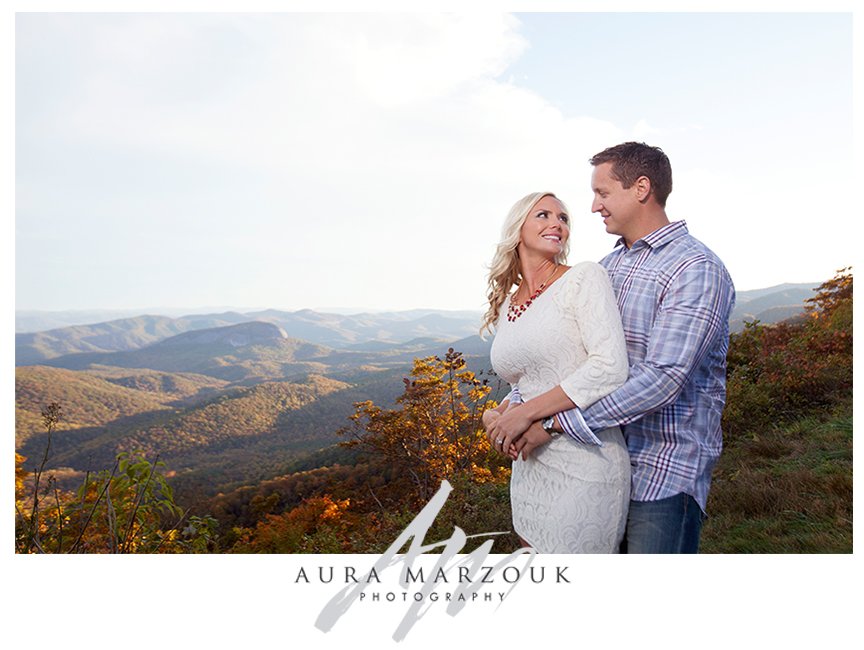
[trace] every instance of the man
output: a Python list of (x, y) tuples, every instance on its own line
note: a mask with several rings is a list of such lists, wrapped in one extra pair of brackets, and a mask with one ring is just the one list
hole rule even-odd
[[(614, 251), (601, 261), (610, 276), (622, 316), (631, 372), (624, 386), (584, 410), (575, 408), (534, 424), (521, 436), (506, 435), (502, 448), (524, 456), (562, 431), (582, 444), (597, 444), (593, 432), (621, 424), (628, 445), (632, 469), (631, 503), (622, 551), (632, 553), (697, 553), (712, 471), (722, 448), (720, 421), (725, 401), (725, 373), (729, 334), (728, 323), (735, 296), (733, 284), (725, 266), (713, 252), (689, 234), (684, 221), (670, 222), (664, 209), (672, 186), (671, 165), (661, 149), (630, 141), (607, 149), (591, 157), (593, 201), (592, 211), (602, 216), (607, 232), (621, 236)], [(510, 398), (518, 402), (518, 388)]]

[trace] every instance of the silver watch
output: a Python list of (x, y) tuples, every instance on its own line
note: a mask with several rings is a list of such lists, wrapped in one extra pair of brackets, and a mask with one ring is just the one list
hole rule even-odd
[(555, 422), (554, 415), (546, 418), (541, 421), (541, 426), (550, 436), (554, 437), (560, 434), (560, 432), (553, 430)]

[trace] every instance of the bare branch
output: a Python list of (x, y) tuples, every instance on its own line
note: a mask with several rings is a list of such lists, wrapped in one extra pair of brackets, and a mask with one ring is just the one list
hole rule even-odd
[(155, 461), (151, 464), (150, 472), (144, 485), (138, 492), (136, 496), (136, 501), (129, 519), (129, 524), (119, 552), (126, 552), (131, 541), (131, 533), (137, 514), (138, 509), (155, 472), (159, 457), (157, 454)]
[[(79, 533), (79, 535), (69, 552), (70, 553), (74, 552), (78, 547), (82, 540), (85, 532), (94, 514), (99, 503), (107, 490), (111, 480), (115, 477), (119, 462), (119, 457), (115, 462), (113, 467), (104, 487), (94, 502), (93, 506)], [(84, 496), (86, 497), (86, 492)]]

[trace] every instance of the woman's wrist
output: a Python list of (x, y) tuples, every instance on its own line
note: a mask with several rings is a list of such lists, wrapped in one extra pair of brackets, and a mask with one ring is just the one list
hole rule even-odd
[(522, 414), (527, 417), (532, 421), (540, 421), (549, 416), (542, 411), (542, 405), (538, 399), (535, 399), (524, 402), (521, 408), (523, 409)]
[(548, 417), (554, 416), (563, 411), (573, 408), (575, 405), (559, 386), (557, 386), (546, 393), (524, 402), (522, 408), (528, 409), (523, 413), (534, 421), (541, 421)]

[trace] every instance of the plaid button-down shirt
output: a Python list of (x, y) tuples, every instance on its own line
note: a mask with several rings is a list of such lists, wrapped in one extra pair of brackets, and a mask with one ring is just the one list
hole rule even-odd
[(721, 416), (725, 401), (726, 356), (729, 339), (729, 317), (735, 301), (734, 286), (724, 265), (714, 253), (690, 235), (683, 220), (662, 227), (627, 248), (620, 239), (614, 251), (600, 262), (609, 273), (622, 318), (630, 365), (628, 381), (617, 390), (583, 410), (576, 408), (557, 415), (564, 431), (580, 443), (600, 444), (593, 432), (621, 424), (630, 452), (632, 471), (631, 498), (638, 501), (659, 500), (682, 492), (692, 495), (705, 511), (712, 470), (722, 449)]

